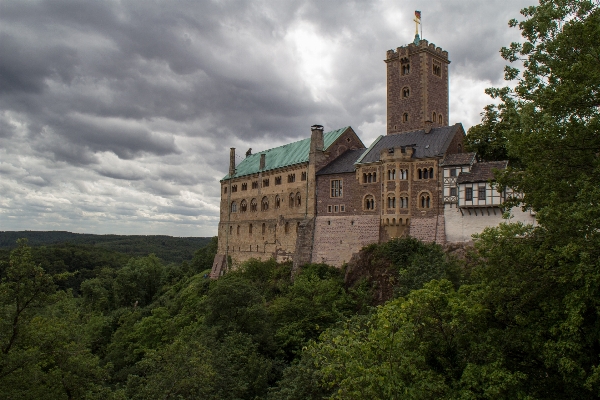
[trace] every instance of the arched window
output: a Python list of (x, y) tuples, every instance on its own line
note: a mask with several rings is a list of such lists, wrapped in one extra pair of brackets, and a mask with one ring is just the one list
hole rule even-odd
[(240, 233), (240, 225), (237, 226), (236, 234), (239, 235)]
[(421, 208), (430, 208), (430, 195), (426, 193), (420, 196), (420, 202)]
[(405, 122), (405, 123), (409, 121), (409, 117), (408, 113), (404, 113), (403, 116), (403, 122)]
[(235, 201), (231, 203), (231, 211), (232, 213), (236, 213), (237, 211), (237, 204)]
[(252, 199), (250, 205), (250, 211), (252, 212), (256, 212), (257, 210), (257, 201), (256, 199)]
[(232, 225), (228, 228), (230, 228), (229, 230), (230, 236), (233, 232), (233, 226)]
[(432, 172), (434, 172), (433, 168), (430, 168), (429, 171), (429, 175), (430, 179), (433, 179), (434, 177), (434, 173)]
[(376, 172), (374, 172), (373, 175), (373, 182), (376, 182), (377, 180), (376, 176)]
[(367, 210), (373, 210), (375, 209), (375, 205), (374, 198), (372, 195), (369, 195), (365, 196), (364, 204), (364, 208)]
[(298, 207), (301, 206), (301, 195), (299, 191), (296, 195), (296, 204)]
[(247, 204), (246, 200), (242, 200), (240, 203), (240, 212), (242, 212), (242, 213), (247, 211)]
[(264, 235), (266, 232), (266, 224), (264, 223), (262, 223), (262, 234)]
[(429, 177), (428, 169), (426, 167), (423, 171), (423, 179), (428, 179)]
[(437, 116), (436, 112), (433, 112), (433, 115), (432, 122), (435, 123), (437, 122)]
[(403, 98), (408, 98), (410, 95), (410, 89), (408, 87), (404, 87), (402, 90), (402, 94)]
[(405, 194), (401, 194), (399, 201), (399, 204), (400, 208), (408, 208), (408, 196)]
[(438, 123), (441, 125), (443, 122), (443, 118), (441, 114), (438, 116)]
[(395, 196), (388, 196), (387, 201), (387, 207), (390, 209), (394, 209), (396, 206), (396, 200)]
[(293, 208), (294, 204), (294, 195), (292, 192), (289, 197), (289, 207), (292, 208)]
[(278, 209), (279, 209), (281, 204), (281, 200), (279, 195), (278, 194), (275, 198), (275, 208)]
[(423, 179), (423, 173), (422, 169), (418, 169), (418, 179)]
[(262, 198), (261, 205), (261, 211), (267, 211), (269, 207), (268, 199), (266, 196)]
[(249, 235), (252, 235), (253, 231), (253, 225), (251, 224), (249, 224)]

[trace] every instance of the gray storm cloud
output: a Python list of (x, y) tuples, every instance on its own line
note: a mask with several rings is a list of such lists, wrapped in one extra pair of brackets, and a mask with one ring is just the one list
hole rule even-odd
[(0, 9), (0, 230), (63, 229), (80, 232), (168, 234), (182, 236), (209, 236), (217, 233), (220, 179), (226, 173), (229, 147), (264, 149), (308, 136), (310, 124), (319, 123), (330, 129), (351, 125), (367, 143), (385, 131), (385, 51), (410, 42), (414, 33), (413, 10), (422, 10), (424, 37), (449, 51), (451, 63), (451, 122), (463, 122), (466, 128), (479, 121), (479, 112), (490, 101), (482, 92), (485, 87), (501, 84), (504, 62), (498, 55), (499, 48), (519, 39), (518, 32), (507, 27), (509, 18), (519, 18), (519, 9), (532, 3), (527, 1), (404, 1), (263, 1), (241, 2), (184, 1), (170, 2), (43, 0), (35, 1), (3, 0)]

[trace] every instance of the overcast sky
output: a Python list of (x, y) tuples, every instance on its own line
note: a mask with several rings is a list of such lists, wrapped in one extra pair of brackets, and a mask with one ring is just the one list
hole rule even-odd
[(519, 10), (535, 1), (477, 1), (455, 0), (431, 1), (298, 1), (142, 1), (0, 0), (0, 230), (65, 230), (82, 233), (159, 234), (178, 236), (213, 236), (217, 233), (220, 180), (227, 172), (229, 147), (236, 147), (241, 157), (249, 146), (255, 152), (307, 137), (313, 124), (324, 124), (326, 131), (351, 125), (367, 146), (386, 130), (385, 52), (414, 40), (414, 9), (422, 10), (424, 38), (450, 52), (450, 123), (462, 122), (466, 129), (479, 122), (483, 106), (492, 102), (483, 92), (486, 87), (502, 85), (504, 63), (498, 49), (520, 38), (518, 30), (508, 28), (507, 20), (520, 17)]

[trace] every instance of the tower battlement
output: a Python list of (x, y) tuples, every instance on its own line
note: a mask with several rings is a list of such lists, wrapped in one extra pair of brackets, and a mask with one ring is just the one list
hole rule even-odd
[(384, 61), (388, 62), (396, 60), (404, 56), (410, 55), (426, 50), (443, 59), (448, 61), (448, 52), (440, 47), (437, 47), (434, 43), (430, 43), (425, 39), (420, 40), (418, 46), (411, 42), (407, 45), (399, 47), (395, 50), (391, 49), (387, 51), (386, 60)]

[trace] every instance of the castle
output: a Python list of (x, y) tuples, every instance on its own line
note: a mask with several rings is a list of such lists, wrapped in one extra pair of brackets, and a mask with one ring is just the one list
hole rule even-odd
[[(234, 148), (230, 150), (229, 172), (221, 181), (220, 220), (218, 230), (219, 247), (210, 277), (217, 277), (225, 272), (229, 259), (234, 265), (252, 258), (262, 259), (293, 260), (294, 267), (310, 262), (322, 262), (339, 267), (366, 245), (408, 235), (425, 241), (441, 243), (471, 241), (471, 235), (502, 222), (504, 200), (511, 193), (499, 192), (491, 185), (494, 170), (506, 168), (507, 162), (477, 162), (476, 154), (463, 152), (465, 132), (460, 123), (449, 126), (449, 64), (448, 53), (416, 35), (414, 42), (387, 52), (385, 61), (387, 70), (387, 134), (379, 137), (367, 148), (350, 126), (325, 133), (321, 125), (312, 125), (310, 138), (252, 154), (249, 149), (245, 159), (236, 165)], [(534, 223), (534, 215), (514, 208), (511, 220)]]

